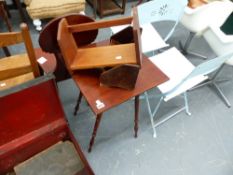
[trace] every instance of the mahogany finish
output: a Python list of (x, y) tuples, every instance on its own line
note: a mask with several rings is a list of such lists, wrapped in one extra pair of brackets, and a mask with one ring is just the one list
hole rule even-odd
[[(135, 97), (135, 107), (134, 130), (134, 136), (137, 137), (138, 126), (139, 112), (139, 95), (144, 92), (168, 80), (168, 77), (164, 74), (152, 63), (148, 60), (145, 55), (142, 61), (142, 68), (140, 69), (138, 77), (135, 88), (131, 91), (118, 88), (112, 88), (104, 86), (100, 86), (99, 75), (101, 72), (97, 70), (88, 71), (84, 70), (80, 71), (75, 71), (72, 77), (78, 87), (79, 87), (80, 91), (79, 97), (77, 101), (77, 104), (74, 111), (74, 115), (76, 115), (79, 108), (79, 105), (83, 96), (87, 101), (90, 107), (98, 119), (96, 122), (88, 150), (91, 151), (97, 132), (98, 127), (102, 117), (102, 114), (106, 111), (134, 97)], [(93, 44), (88, 47), (102, 46), (109, 45), (111, 42), (106, 40), (102, 42)], [(96, 100), (98, 99), (105, 104), (105, 107), (101, 109), (96, 108)], [(49, 63), (54, 64), (50, 60), (51, 57), (47, 57)], [(117, 98), (115, 97), (117, 93)]]
[[(150, 89), (159, 85), (168, 80), (168, 77), (162, 72), (152, 63), (145, 56), (142, 60), (142, 66), (139, 73), (135, 87), (133, 90), (126, 90), (119, 88), (112, 88), (104, 86), (100, 86), (99, 74), (102, 72), (96, 70), (86, 71), (88, 70), (77, 71), (71, 76), (80, 90), (80, 94), (78, 102), (75, 109), (74, 114), (76, 114), (79, 107), (79, 104), (81, 100), (82, 96), (84, 96), (88, 103), (90, 107), (96, 116), (96, 120), (89, 146), (88, 150), (91, 151), (97, 133), (98, 127), (102, 117), (102, 114), (106, 111), (134, 97), (135, 97), (135, 107), (134, 132), (135, 132), (134, 136), (137, 137), (138, 126), (139, 110), (139, 95), (144, 92)], [(99, 99), (104, 105), (104, 107), (100, 108), (97, 107), (96, 102)], [(99, 45), (108, 44), (108, 41), (100, 43)]]
[[(61, 19), (66, 18), (69, 25), (78, 24), (89, 22), (93, 22), (94, 20), (88, 17), (78, 14), (71, 14), (59, 17), (52, 20), (44, 27), (39, 36), (39, 42), (40, 46), (44, 52), (52, 53), (55, 55), (57, 64), (56, 68), (54, 73), (56, 78), (56, 81), (61, 81), (70, 78), (70, 76), (65, 65), (64, 60), (57, 42), (57, 35), (58, 25)], [(81, 46), (88, 44), (89, 44), (94, 41), (98, 33), (98, 30), (92, 30), (94, 31), (82, 32), (78, 32), (73, 34), (76, 43)]]
[[(72, 77), (90, 106), (95, 115), (102, 113), (138, 95), (168, 80), (168, 77), (159, 69), (144, 56), (142, 63), (142, 67), (139, 72), (138, 78), (134, 90), (127, 90), (120, 88), (115, 88), (111, 87), (101, 86), (99, 78), (100, 71), (96, 70), (89, 71), (89, 70), (76, 71), (72, 76)], [(100, 99), (104, 103), (106, 107), (99, 109), (96, 107), (96, 100)]]
[(0, 133), (0, 174), (3, 174), (13, 169), (14, 166), (20, 163), (60, 141), (70, 140), (74, 145), (84, 165), (84, 167), (81, 174), (92, 175), (94, 174), (79, 146), (68, 126), (62, 106), (58, 95), (57, 88), (52, 75), (41, 77), (31, 81), (4, 91), (0, 91)]
[(40, 48), (36, 48), (34, 49), (36, 57), (37, 60), (41, 58), (42, 57), (43, 57), (47, 60), (46, 62), (42, 64), (38, 62), (39, 65), (43, 72), (47, 74), (50, 73), (54, 73), (57, 68), (57, 64), (56, 59), (54, 54), (45, 52)]
[[(129, 17), (110, 20), (101, 21), (84, 23), (81, 24), (69, 25), (65, 18), (60, 21), (58, 30), (58, 34), (57, 39), (63, 56), (67, 67), (71, 75), (74, 71), (84, 69), (102, 69), (104, 74), (100, 74), (100, 80), (103, 85), (116, 87), (120, 87), (126, 89), (133, 89), (137, 78), (140, 67), (141, 61), (141, 50), (140, 30), (138, 21), (138, 17), (134, 9), (133, 17)], [(131, 24), (132, 22), (133, 24), (132, 30), (127, 30), (127, 32), (119, 32), (123, 34), (112, 36), (119, 42), (114, 42), (108, 45), (99, 47), (80, 47), (75, 41), (73, 34), (77, 32), (81, 32), (103, 28), (106, 28), (112, 26), (127, 24)], [(127, 42), (121, 43), (119, 38), (119, 41), (117, 37), (124, 38), (128, 35), (132, 35), (132, 40)]]

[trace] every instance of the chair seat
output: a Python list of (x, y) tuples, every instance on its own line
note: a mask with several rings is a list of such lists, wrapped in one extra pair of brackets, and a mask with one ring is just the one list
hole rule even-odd
[[(9, 69), (18, 68), (28, 66), (30, 66), (29, 58), (28, 58), (27, 54), (18, 54), (20, 55), (15, 55), (8, 57), (7, 57), (0, 59), (0, 71), (3, 71)], [(10, 78), (0, 81), (0, 90), (6, 89), (22, 83), (30, 80), (34, 79), (34, 76), (32, 72), (30, 73), (29, 73), (22, 75), (11, 78)]]
[(137, 64), (136, 58), (135, 45), (136, 44), (130, 43), (132, 44), (115, 45), (98, 47), (90, 48), (83, 48), (78, 49), (76, 58), (75, 58), (70, 66), (72, 70), (83, 69), (100, 68), (107, 67), (111, 67), (124, 64)]
[[(154, 56), (149, 59), (158, 67), (169, 77), (168, 81), (158, 86), (159, 89), (164, 96), (164, 101), (167, 101), (185, 91), (191, 88), (207, 79), (209, 77), (203, 75), (189, 79), (184, 82), (183, 81), (195, 68), (195, 66), (184, 56), (175, 48), (174, 47), (162, 53)], [(179, 66), (173, 66), (177, 64), (181, 65)], [(177, 85), (181, 84), (181, 86)]]
[(24, 74), (19, 76), (3, 80), (4, 81), (0, 81), (0, 90), (8, 89), (9, 88), (20, 84), (26, 82), (35, 78), (32, 72), (30, 73)]
[[(141, 26), (142, 30), (141, 38), (142, 46), (142, 52), (145, 53), (156, 50), (169, 46), (169, 44), (165, 43), (165, 42), (153, 26), (153, 25), (149, 23), (147, 24), (143, 24), (145, 25)], [(120, 31), (129, 26), (130, 25), (120, 25), (122, 26), (117, 26), (111, 27), (111, 29), (114, 34)]]
[(31, 0), (27, 7), (27, 10), (32, 19), (41, 19), (46, 18), (55, 17), (69, 13), (75, 12), (77, 13), (81, 11), (84, 11), (85, 7), (85, 0), (52, 0), (48, 1), (44, 0)]
[(7, 57), (1, 58), (0, 61), (0, 71), (4, 70), (18, 67), (22, 67), (30, 65), (29, 59), (26, 53), (22, 53), (24, 54), (15, 55)]

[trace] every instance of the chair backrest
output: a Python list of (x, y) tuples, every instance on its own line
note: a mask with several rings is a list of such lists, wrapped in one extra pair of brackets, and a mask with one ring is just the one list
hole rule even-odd
[(152, 0), (152, 1), (144, 3), (141, 5), (137, 6), (138, 13), (140, 26), (144, 25), (144, 24), (162, 21), (172, 21), (175, 23), (174, 24), (170, 31), (167, 35), (164, 40), (166, 41), (172, 34), (174, 32), (175, 28), (179, 22), (180, 19), (183, 14), (185, 6), (186, 6), (187, 2), (179, 0)]
[(222, 66), (223, 66), (224, 62), (229, 59), (233, 56), (233, 52), (227, 54), (223, 56), (222, 56), (212, 59), (200, 64), (193, 69), (193, 71), (177, 85), (173, 90), (179, 88), (182, 84), (190, 79), (194, 78), (195, 77), (208, 75), (208, 74), (212, 73), (217, 70)]
[(181, 86), (186, 82), (193, 78), (198, 77), (204, 76), (208, 75), (221, 68), (222, 65), (223, 67), (224, 62), (229, 59), (233, 56), (233, 52), (222, 56), (212, 59), (200, 64), (194, 68), (190, 74), (189, 74), (183, 79), (172, 89), (167, 93), (170, 93), (177, 90)]
[[(13, 63), (10, 59), (12, 58), (10, 57), (6, 57), (1, 59), (0, 62), (2, 63), (0, 67), (0, 80), (2, 80), (14, 77), (25, 74), (31, 72), (33, 73), (34, 77), (38, 77), (40, 75), (39, 68), (37, 63), (36, 58), (29, 31), (27, 25), (23, 23), (24, 24), (20, 24), (21, 32), (10, 32), (0, 33), (0, 47), (4, 47), (21, 43), (24, 43), (27, 53), (28, 58), (30, 63), (30, 65), (25, 65), (21, 62), (19, 67), (17, 64), (20, 60), (21, 59), (14, 59)], [(8, 68), (9, 64), (4, 64), (8, 62), (8, 59), (11, 64), (16, 64), (15, 68), (14, 65), (10, 65), (11, 68)]]
[(229, 59), (233, 56), (233, 52), (227, 54), (226, 55), (220, 56), (216, 58), (212, 59), (200, 64), (201, 65), (196, 66), (196, 68), (185, 78), (188, 79), (201, 75), (207, 75), (215, 71), (221, 67), (227, 59)]

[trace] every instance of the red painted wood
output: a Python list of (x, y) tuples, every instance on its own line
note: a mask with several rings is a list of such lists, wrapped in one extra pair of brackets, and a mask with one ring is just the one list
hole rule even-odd
[[(13, 169), (14, 166), (40, 152), (59, 141), (66, 140), (71, 140), (73, 143), (85, 166), (82, 172), (88, 174), (94, 174), (85, 158), (85, 157), (68, 126), (62, 106), (58, 96), (56, 85), (53, 79), (43, 81), (29, 86), (28, 87), (13, 93), (3, 96), (0, 92), (0, 165), (0, 174), (4, 174), (8, 171)], [(25, 87), (25, 84), (20, 86)]]

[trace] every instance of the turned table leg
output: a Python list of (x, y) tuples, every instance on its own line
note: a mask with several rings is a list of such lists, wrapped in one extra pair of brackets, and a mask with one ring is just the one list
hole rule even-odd
[(81, 92), (82, 91), (80, 91), (76, 105), (74, 111), (74, 115), (77, 115), (77, 111), (79, 110), (79, 106), (83, 95)]
[(137, 138), (138, 126), (139, 112), (139, 95), (137, 96), (135, 96), (135, 116), (134, 123), (135, 121), (134, 126), (134, 130), (135, 134), (134, 137)]
[(101, 114), (97, 115), (96, 120), (94, 127), (93, 134), (92, 132), (92, 137), (90, 141), (88, 152), (91, 152), (93, 144), (94, 144), (94, 142), (97, 132), (102, 116), (102, 112)]

